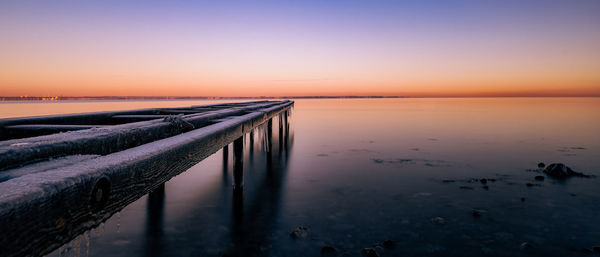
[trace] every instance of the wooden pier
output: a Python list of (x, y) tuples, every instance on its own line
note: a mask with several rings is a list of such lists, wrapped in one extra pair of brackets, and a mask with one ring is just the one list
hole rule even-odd
[[(0, 120), (0, 198), (0, 256), (36, 256), (46, 254), (107, 219), (113, 214), (144, 195), (163, 186), (165, 182), (222, 148), (228, 155), (228, 145), (233, 142), (233, 189), (240, 190), (243, 186), (243, 136), (263, 124), (268, 124), (268, 138), (272, 135), (272, 117), (280, 116), (279, 134), (283, 135), (293, 101), (265, 101), (194, 106), (187, 108), (169, 108), (31, 117)], [(267, 151), (271, 150), (269, 139)]]

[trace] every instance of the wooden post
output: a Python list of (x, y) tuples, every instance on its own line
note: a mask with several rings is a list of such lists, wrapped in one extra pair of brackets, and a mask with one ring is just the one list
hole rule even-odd
[(284, 136), (283, 132), (284, 134), (283, 125), (284, 127), (283, 120), (283, 113), (280, 113), (278, 118), (279, 122), (279, 134), (278, 139), (279, 147), (278, 152), (279, 150), (279, 157), (281, 157), (281, 154), (283, 150), (283, 146), (284, 140), (283, 142)]
[(228, 155), (229, 157), (228, 145), (227, 145), (223, 147), (223, 171), (226, 172), (227, 172), (228, 168)]
[(234, 191), (241, 190), (242, 190), (243, 186), (243, 149), (244, 143), (243, 136), (235, 140), (233, 144), (233, 151), (234, 155), (233, 158), (234, 162), (233, 165), (233, 169)]
[(272, 118), (268, 120), (267, 127), (267, 144), (268, 144), (266, 157), (267, 159), (267, 166), (269, 172), (270, 170), (270, 166), (272, 162), (272, 133), (273, 135), (272, 128), (273, 124)]
[(253, 152), (254, 144), (254, 129), (250, 131), (249, 136), (249, 150), (251, 154)]
[(289, 129), (290, 127), (288, 119), (289, 114), (289, 110), (286, 110), (284, 113), (284, 117), (285, 135), (284, 141), (286, 153), (286, 155), (288, 151), (289, 133)]
[(146, 239), (145, 241), (146, 245), (145, 250), (147, 256), (154, 255), (159, 255), (162, 251), (162, 247), (164, 220), (165, 194), (165, 184), (163, 183), (156, 188), (148, 194), (147, 206), (146, 229)]

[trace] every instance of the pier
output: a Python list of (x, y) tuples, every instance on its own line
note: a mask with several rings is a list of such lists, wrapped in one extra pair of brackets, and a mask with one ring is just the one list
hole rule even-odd
[(243, 173), (244, 136), (249, 134), (250, 148), (254, 146), (253, 142), (257, 127), (264, 127), (267, 169), (271, 168), (270, 158), (272, 154), (273, 118), (277, 117), (279, 152), (289, 133), (288, 117), (291, 113), (293, 101), (258, 101), (251, 102), (193, 106), (186, 108), (164, 108), (111, 112), (104, 112), (5, 119), (0, 120), (0, 195), (0, 228), (3, 232), (0, 238), (0, 255), (7, 256), (43, 255), (48, 253), (88, 230), (96, 226), (132, 202), (149, 193), (153, 201), (164, 195), (164, 183), (219, 150), (223, 148), (223, 167), (226, 171), (229, 163), (229, 152), (233, 155), (233, 176), (232, 181), (235, 199), (241, 199), (244, 184)]

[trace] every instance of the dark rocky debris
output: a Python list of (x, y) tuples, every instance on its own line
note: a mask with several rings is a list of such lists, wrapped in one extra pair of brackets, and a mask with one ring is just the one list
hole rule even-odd
[(293, 238), (303, 238), (307, 237), (308, 233), (308, 227), (298, 226), (290, 233), (290, 237)]
[(535, 248), (537, 247), (533, 244), (529, 242), (524, 242), (520, 245), (520, 249), (526, 251), (526, 250), (530, 250)]
[(380, 256), (374, 248), (363, 248), (362, 251), (363, 256), (368, 257), (378, 257)]
[(391, 240), (387, 240), (383, 241), (383, 246), (386, 248), (390, 249), (395, 247), (395, 241)]
[(446, 222), (446, 220), (444, 218), (440, 217), (435, 217), (431, 219), (432, 223), (437, 224), (445, 224)]
[(323, 246), (321, 250), (321, 256), (337, 256), (337, 252), (336, 248), (335, 248), (331, 246)]
[(551, 177), (559, 179), (565, 179), (569, 177), (584, 177), (588, 178), (592, 176), (590, 176), (573, 170), (569, 167), (562, 163), (553, 163), (549, 165), (544, 169), (544, 173)]

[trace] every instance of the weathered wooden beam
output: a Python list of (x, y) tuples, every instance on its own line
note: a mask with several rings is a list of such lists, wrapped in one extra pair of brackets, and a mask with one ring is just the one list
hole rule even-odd
[(257, 104), (272, 102), (273, 101), (265, 100), (261, 100), (259, 101), (253, 101), (237, 103), (224, 103), (208, 105), (195, 105), (190, 108), (226, 108), (238, 106), (245, 106)]
[(204, 111), (200, 110), (161, 110), (160, 113), (163, 114), (173, 115), (176, 114), (188, 114), (201, 113)]
[(5, 127), (5, 129), (12, 130), (19, 130), (36, 131), (40, 130), (51, 131), (63, 131), (80, 130), (94, 128), (105, 127), (109, 127), (105, 125), (65, 125), (43, 124), (28, 124), (26, 125), (10, 125)]
[(43, 162), (31, 164), (26, 166), (5, 171), (0, 173), (0, 183), (11, 179), (30, 174), (38, 173), (47, 171), (53, 169), (59, 168), (77, 163), (99, 157), (99, 155), (72, 155), (48, 160)]
[(29, 162), (33, 162), (51, 157), (79, 154), (95, 154), (104, 155), (172, 136), (211, 124), (213, 120), (231, 116), (241, 115), (249, 112), (278, 106), (282, 107), (292, 105), (291, 101), (282, 101), (278, 102), (269, 102), (202, 113), (179, 116), (175, 117), (171, 120), (154, 120), (118, 125), (107, 128), (98, 128), (37, 137), (3, 141), (0, 142), (0, 171)]
[(169, 117), (169, 115), (149, 114), (145, 115), (119, 115), (111, 116), (110, 119), (115, 121), (118, 123), (126, 123), (143, 121), (155, 119), (163, 119), (167, 117)]
[(130, 115), (143, 114), (153, 114), (159, 110), (157, 109), (139, 109), (141, 110), (117, 111), (98, 112), (86, 113), (52, 115), (42, 116), (26, 117), (16, 118), (0, 119), (0, 127), (3, 127), (11, 125), (42, 124), (67, 124), (76, 125), (97, 124), (101, 125), (106, 123), (107, 119), (115, 115), (130, 114)]
[(235, 140), (233, 144), (233, 181), (233, 190), (243, 190), (243, 157), (244, 141), (243, 136)]
[(280, 112), (289, 109), (293, 102), (287, 102), (241, 115), (217, 124), (213, 124), (178, 135), (88, 160), (4, 181), (0, 187), (0, 232), (0, 256), (10, 256), (41, 255), (46, 254), (87, 230), (98, 225), (116, 212), (145, 194), (242, 136)]

